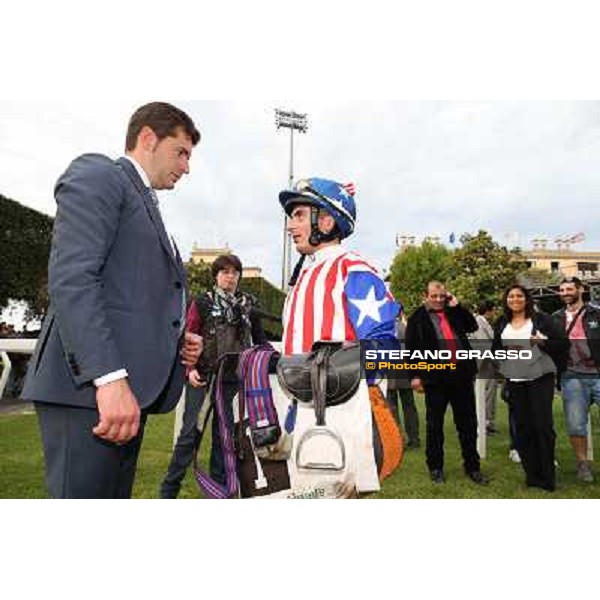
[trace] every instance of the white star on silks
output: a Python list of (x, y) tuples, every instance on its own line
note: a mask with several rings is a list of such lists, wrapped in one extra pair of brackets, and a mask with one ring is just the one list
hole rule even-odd
[(345, 188), (341, 186), (339, 186), (339, 193), (345, 197), (346, 199), (349, 198), (349, 194)]
[(349, 298), (348, 300), (358, 308), (360, 312), (357, 323), (357, 327), (359, 327), (367, 316), (374, 320), (374, 321), (381, 322), (381, 318), (379, 312), (380, 307), (387, 303), (387, 299), (385, 297), (381, 300), (377, 300), (374, 286), (372, 285), (364, 299), (353, 299)]

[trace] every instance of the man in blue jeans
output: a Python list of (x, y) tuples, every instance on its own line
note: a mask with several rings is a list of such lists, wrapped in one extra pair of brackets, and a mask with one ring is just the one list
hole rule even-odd
[(590, 408), (593, 402), (600, 406), (600, 310), (584, 302), (583, 297), (584, 288), (581, 280), (576, 277), (564, 278), (559, 287), (559, 294), (566, 307), (554, 314), (566, 331), (571, 344), (567, 368), (561, 379), (564, 412), (567, 430), (577, 463), (577, 476), (579, 480), (590, 483), (594, 480), (590, 462), (587, 458), (587, 427)]

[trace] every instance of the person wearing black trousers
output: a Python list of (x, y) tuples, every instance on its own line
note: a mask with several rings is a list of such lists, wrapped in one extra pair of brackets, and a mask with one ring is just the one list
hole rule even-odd
[[(466, 474), (475, 484), (484, 485), (489, 482), (480, 469), (480, 459), (477, 449), (477, 421), (475, 403), (474, 383), (477, 367), (474, 360), (459, 360), (452, 371), (425, 371), (412, 379), (412, 389), (425, 394), (426, 414), (426, 459), (432, 481), (436, 484), (443, 484), (445, 480), (444, 467), (444, 420), (447, 407), (451, 405), (462, 451), (463, 465)], [(406, 349), (412, 352), (421, 351), (449, 350), (454, 355), (457, 350), (473, 350), (466, 335), (477, 330), (477, 323), (474, 317), (440, 282), (431, 281), (427, 285), (422, 305), (409, 317), (406, 332)]]
[[(219, 256), (211, 266), (211, 273), (215, 284), (212, 290), (197, 297), (189, 306), (187, 316), (187, 330), (203, 336), (204, 349), (196, 365), (189, 370), (182, 427), (178, 437), (168, 469), (160, 489), (160, 498), (171, 499), (178, 496), (184, 476), (194, 457), (200, 437), (197, 425), (198, 416), (211, 381), (215, 374), (215, 366), (219, 357), (225, 354), (239, 352), (253, 345), (265, 344), (267, 340), (254, 297), (237, 290), (243, 270), (241, 260), (233, 254)], [(210, 471), (212, 478), (221, 484), (225, 484), (225, 470), (217, 419), (212, 417), (212, 443), (210, 459)], [(224, 368), (223, 383), (226, 413), (229, 424), (233, 430), (233, 399), (239, 389), (239, 385), (234, 365), (228, 364)]]
[(531, 350), (532, 359), (507, 359), (500, 362), (500, 372), (506, 378), (507, 391), (514, 415), (516, 434), (516, 445), (526, 477), (526, 485), (552, 491), (556, 489), (556, 480), (554, 456), (556, 435), (554, 430), (552, 407), (556, 378), (565, 368), (569, 344), (565, 333), (551, 316), (535, 311), (532, 297), (527, 289), (517, 283), (506, 290), (503, 300), (504, 315), (496, 322), (493, 349)]
[[(415, 403), (413, 391), (411, 387), (410, 378), (392, 377), (388, 379), (386, 393), (386, 400), (397, 424), (401, 425), (398, 403), (400, 399), (404, 420), (405, 447), (408, 449), (420, 448), (419, 421), (419, 417)], [(402, 310), (396, 321), (396, 336), (400, 343), (401, 348), (405, 348), (406, 318)]]

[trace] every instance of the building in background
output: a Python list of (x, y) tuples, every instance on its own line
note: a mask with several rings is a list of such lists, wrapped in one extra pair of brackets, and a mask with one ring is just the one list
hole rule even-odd
[[(233, 253), (227, 244), (223, 247), (209, 248), (211, 247), (201, 247), (194, 243), (191, 254), (190, 261), (195, 264), (202, 262), (210, 266), (220, 255), (229, 255)], [(247, 279), (252, 278), (262, 278), (262, 269), (257, 266), (243, 266), (243, 270), (242, 277)], [(243, 265), (244, 265), (243, 257), (240, 257)]]
[(559, 237), (554, 240), (554, 247), (549, 247), (549, 238), (539, 237), (532, 239), (532, 249), (522, 250), (522, 254), (527, 263), (528, 267), (545, 271), (564, 277), (576, 276), (584, 280), (597, 279), (600, 275), (600, 251), (582, 250), (573, 250), (570, 244), (579, 243), (585, 239), (582, 233), (569, 237)]

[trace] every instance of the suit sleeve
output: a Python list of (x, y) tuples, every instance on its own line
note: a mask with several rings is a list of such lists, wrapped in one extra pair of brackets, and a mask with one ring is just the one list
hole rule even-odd
[(57, 184), (55, 191), (57, 209), (48, 272), (49, 297), (56, 314), (56, 320), (66, 359), (76, 384), (81, 385), (125, 367), (107, 317), (107, 300), (104, 291), (102, 271), (118, 231), (124, 194), (123, 188), (113, 163), (108, 158), (95, 155), (87, 155), (75, 160)]
[(455, 318), (465, 333), (473, 333), (477, 331), (478, 327), (477, 321), (471, 312), (459, 304), (457, 306), (446, 309), (453, 313)]

